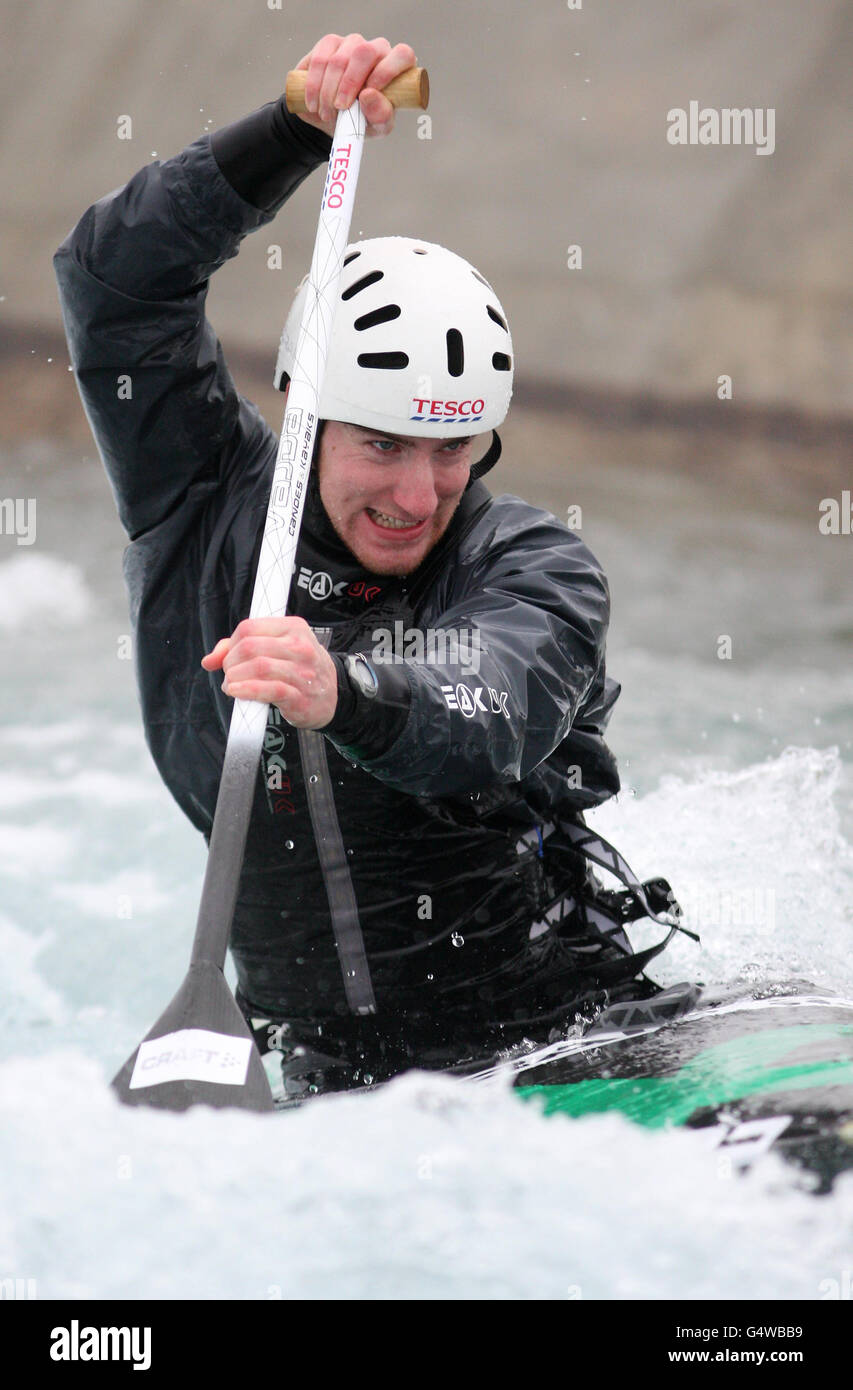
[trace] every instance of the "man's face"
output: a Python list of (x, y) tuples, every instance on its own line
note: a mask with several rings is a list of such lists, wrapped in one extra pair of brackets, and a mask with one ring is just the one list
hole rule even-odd
[(324, 508), (338, 536), (364, 567), (375, 574), (403, 576), (414, 571), (446, 531), (469, 480), (473, 442), (471, 438), (447, 440), (393, 435), (342, 422), (328, 421), (322, 434), (318, 472), (319, 491)]

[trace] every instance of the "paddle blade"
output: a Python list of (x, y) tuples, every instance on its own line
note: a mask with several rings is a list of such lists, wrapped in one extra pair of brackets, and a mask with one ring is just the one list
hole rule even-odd
[(220, 1108), (235, 1107), (258, 1111), (272, 1111), (275, 1105), (261, 1058), (247, 1025), (220, 969), (205, 961), (192, 965), (174, 999), (111, 1082), (123, 1103), (182, 1111), (197, 1103)]

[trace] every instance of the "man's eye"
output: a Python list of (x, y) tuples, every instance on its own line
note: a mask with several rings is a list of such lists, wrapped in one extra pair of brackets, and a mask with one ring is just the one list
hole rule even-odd
[(388, 439), (377, 439), (370, 442), (379, 452), (385, 453), (389, 453), (397, 447), (395, 441)]
[(444, 450), (454, 453), (462, 453), (471, 441), (467, 438), (462, 439), (448, 441), (443, 447)]

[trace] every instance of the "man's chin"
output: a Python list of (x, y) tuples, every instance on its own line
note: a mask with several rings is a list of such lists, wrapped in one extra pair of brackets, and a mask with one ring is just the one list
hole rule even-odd
[(342, 537), (346, 545), (360, 565), (372, 574), (388, 577), (404, 577), (414, 572), (420, 565), (435, 544), (435, 539), (427, 543), (422, 542), (409, 556), (382, 552), (375, 548), (355, 544)]
[(347, 534), (337, 533), (360, 564), (372, 574), (385, 576), (404, 577), (414, 572), (441, 538), (446, 526), (437, 533), (429, 530), (415, 541), (395, 540), (393, 531), (389, 529), (388, 538), (365, 536), (357, 523), (350, 528)]

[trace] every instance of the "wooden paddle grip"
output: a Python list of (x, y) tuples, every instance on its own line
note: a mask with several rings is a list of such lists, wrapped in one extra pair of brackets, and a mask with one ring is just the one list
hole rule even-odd
[[(429, 101), (429, 80), (427, 70), (421, 67), (412, 67), (400, 74), (385, 86), (382, 91), (396, 109), (426, 109)], [(291, 113), (298, 114), (306, 112), (305, 98), (306, 70), (297, 69), (289, 72), (286, 79), (285, 96), (288, 109)]]

